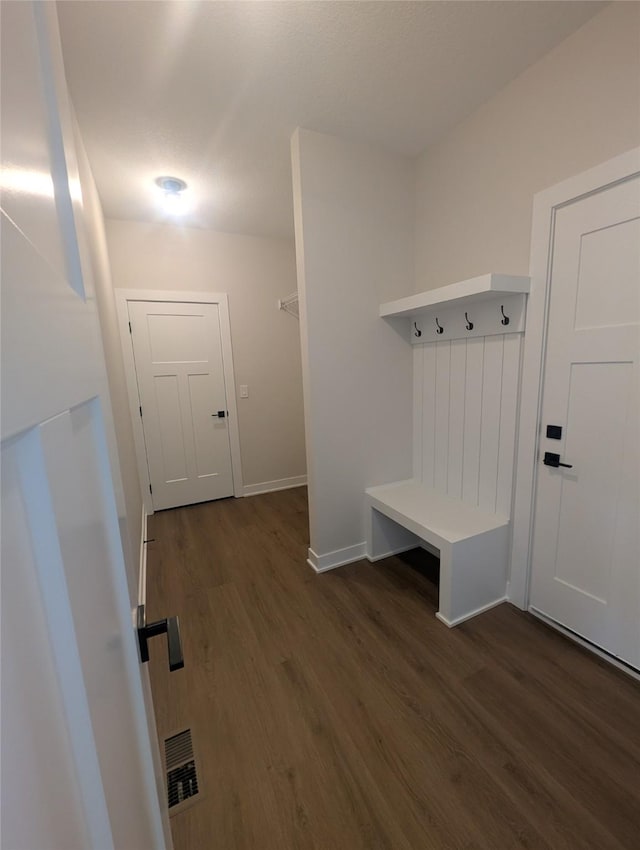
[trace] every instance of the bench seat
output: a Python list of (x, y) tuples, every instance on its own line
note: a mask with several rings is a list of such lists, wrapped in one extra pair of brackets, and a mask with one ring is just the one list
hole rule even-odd
[(509, 517), (488, 512), (436, 492), (414, 479), (370, 488), (365, 491), (367, 518), (367, 549), (369, 560), (373, 561), (410, 547), (427, 543), (426, 548), (438, 550), (440, 557), (440, 582), (438, 618), (451, 627), (505, 600), (509, 535)]

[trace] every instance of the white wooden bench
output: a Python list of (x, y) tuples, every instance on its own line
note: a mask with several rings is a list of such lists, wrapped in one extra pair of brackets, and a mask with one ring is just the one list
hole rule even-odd
[(425, 542), (427, 549), (438, 549), (440, 557), (439, 609), (436, 616), (450, 628), (504, 601), (506, 597), (507, 566), (509, 535), (509, 517), (485, 511), (427, 489), (420, 482), (410, 480), (366, 489), (367, 531), (367, 553), (371, 562)]

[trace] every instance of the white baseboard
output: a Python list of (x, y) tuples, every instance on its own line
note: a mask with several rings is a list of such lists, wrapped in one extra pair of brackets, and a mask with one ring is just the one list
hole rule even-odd
[(373, 557), (367, 554), (367, 558), (369, 562), (374, 563), (379, 561), (414, 549), (419, 548), (419, 544), (411, 544), (405, 546), (394, 549), (385, 553), (374, 556)]
[[(417, 542), (371, 557), (367, 551), (366, 541), (352, 546), (330, 552), (320, 556), (309, 547), (307, 563), (319, 574), (360, 560), (367, 560), (372, 563), (421, 547), (425, 548), (422, 541)], [(428, 546), (429, 550), (438, 555), (438, 550)]]
[(256, 495), (304, 486), (307, 484), (307, 475), (302, 475), (254, 484), (244, 485), (242, 489), (242, 496), (246, 497)]
[(440, 550), (436, 547), (426, 541), (420, 539), (419, 544), (420, 548), (422, 548), (438, 559), (440, 558)]
[(144, 504), (142, 506), (142, 519), (140, 545), (139, 571), (138, 582), (138, 605), (146, 605), (146, 587), (147, 565), (147, 546), (145, 542), (147, 539), (147, 522), (148, 518)]
[(436, 617), (442, 622), (450, 628), (452, 628), (470, 619), (495, 607), (509, 600), (504, 596), (472, 611), (462, 616), (450, 621), (445, 618), (440, 612), (436, 612)]
[(309, 548), (307, 562), (318, 574), (354, 562), (367, 558), (366, 547), (366, 542), (360, 543), (327, 553), (323, 555), (319, 555)]
[(417, 538), (416, 542), (389, 551), (383, 554), (373, 556), (367, 555), (368, 560), (372, 563), (418, 548), (424, 549), (435, 557), (439, 559), (440, 553), (438, 549), (425, 541)]

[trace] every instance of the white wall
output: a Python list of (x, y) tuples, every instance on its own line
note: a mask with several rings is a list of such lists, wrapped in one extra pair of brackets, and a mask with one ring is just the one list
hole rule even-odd
[(640, 144), (640, 3), (613, 3), (537, 62), (419, 158), (417, 175), (415, 291), (422, 291), (491, 271), (528, 275), (533, 194)]
[(112, 457), (114, 482), (130, 597), (133, 606), (137, 604), (141, 525), (143, 505), (136, 463), (135, 450), (119, 337), (115, 299), (113, 290), (102, 208), (93, 176), (77, 123), (74, 128), (82, 195), (84, 222), (92, 266), (94, 289), (101, 329), (115, 434), (108, 434), (116, 444), (116, 457)]
[(410, 292), (413, 272), (413, 173), (409, 160), (341, 139), (300, 129), (292, 139), (296, 247), (301, 305), (301, 323), (310, 510), (311, 562), (320, 569), (363, 556), (365, 539), (363, 501), (365, 487), (411, 476), (412, 348), (392, 326), (378, 317), (379, 303)]
[[(299, 328), (296, 318), (277, 309), (277, 299), (296, 291), (295, 249), (290, 241), (214, 232), (209, 230), (107, 219), (106, 230), (114, 286), (118, 288), (227, 292), (229, 300), (244, 486), (306, 475)], [(239, 398), (239, 384), (249, 385), (249, 398)]]

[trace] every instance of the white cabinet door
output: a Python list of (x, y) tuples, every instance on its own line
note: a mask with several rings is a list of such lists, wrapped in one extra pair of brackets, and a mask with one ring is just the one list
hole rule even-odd
[(227, 398), (225, 385), (219, 311), (218, 304), (129, 301), (128, 306), (143, 427), (154, 509), (162, 509), (233, 496), (233, 484)]
[[(548, 334), (545, 366), (538, 481), (534, 523), (531, 606), (635, 667), (640, 667), (640, 550), (638, 541), (640, 468), (640, 425), (638, 416), (640, 391), (640, 178), (636, 176), (579, 199), (558, 210), (552, 244)], [(545, 466), (545, 453), (552, 453), (569, 466)], [(561, 440), (547, 438), (547, 425), (562, 426)]]
[(69, 104), (67, 99), (54, 3), (2, 4), (2, 360), (1, 458), (2, 462), (2, 726), (1, 730), (2, 788), (1, 823), (3, 847), (28, 850), (141, 848), (157, 850), (167, 847), (154, 763), (158, 747), (148, 725), (105, 432), (111, 412), (90, 271), (82, 254), (82, 213)]

